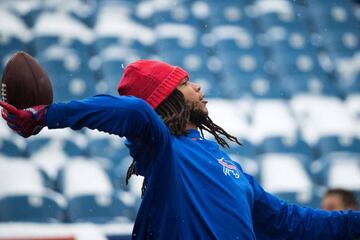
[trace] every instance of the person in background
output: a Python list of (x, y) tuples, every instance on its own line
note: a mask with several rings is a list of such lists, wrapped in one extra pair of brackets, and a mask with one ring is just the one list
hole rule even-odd
[(356, 196), (352, 191), (344, 189), (338, 188), (333, 188), (335, 189), (330, 189), (325, 193), (321, 202), (321, 208), (325, 210), (332, 211), (337, 210), (335, 211), (346, 210), (358, 210), (358, 204)]

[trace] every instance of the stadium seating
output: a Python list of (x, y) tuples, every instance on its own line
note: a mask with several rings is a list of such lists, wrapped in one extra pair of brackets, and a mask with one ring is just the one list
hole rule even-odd
[(257, 100), (253, 106), (252, 113), (252, 126), (251, 131), (252, 141), (259, 143), (264, 139), (273, 136), (281, 136), (287, 138), (296, 138), (298, 131), (298, 126), (290, 112), (289, 108), (285, 101), (276, 99), (270, 100)]
[(309, 157), (313, 158), (313, 154), (314, 154), (312, 149), (306, 142), (301, 139), (295, 137), (291, 138), (275, 137), (267, 137), (269, 138), (265, 138), (259, 146), (259, 152), (262, 153), (285, 153), (302, 154)]
[(9, 139), (1, 139), (0, 150), (1, 154), (12, 157), (21, 157), (23, 154), (23, 152), (18, 145)]
[(321, 136), (337, 135), (348, 137), (355, 136), (355, 123), (351, 116), (347, 112), (341, 100), (336, 97), (308, 95), (298, 95), (291, 99), (290, 104), (292, 109), (300, 123), (300, 127), (304, 140), (311, 144), (315, 144)]
[(0, 195), (3, 196), (21, 194), (23, 195), (28, 194), (35, 194), (40, 195), (46, 192), (45, 180), (42, 175), (39, 168), (30, 162), (25, 160), (22, 158), (7, 158), (6, 156), (0, 155), (0, 168), (1, 176), (0, 183)]
[(335, 152), (360, 153), (360, 142), (358, 138), (345, 138), (347, 137), (342, 138), (338, 136), (326, 136), (320, 138), (317, 145), (317, 148), (320, 156), (323, 156), (330, 153)]
[[(161, 1), (130, 0), (74, 1), (34, 2), (21, 5), (19, 0), (0, 0), (0, 74), (14, 51), (24, 50), (34, 56), (48, 73), (53, 85), (55, 101), (67, 101), (105, 93), (117, 95), (116, 87), (126, 65), (141, 58), (159, 59), (182, 67), (189, 72), (191, 81), (198, 83), (209, 101), (208, 107), (212, 120), (231, 134), (239, 138), (243, 146), (230, 143), (230, 149), (223, 149), (249, 173), (256, 177), (267, 190), (288, 201), (318, 207), (321, 194), (325, 188), (344, 187), (360, 193), (359, 171), (360, 105), (360, 28), (359, 1), (345, 0), (308, 1), (264, 0), (221, 0), (197, 1), (193, 0)], [(0, 221), (61, 222), (81, 223), (86, 222), (100, 223), (133, 221), (141, 201), (140, 192), (143, 178), (133, 176), (125, 187), (126, 172), (132, 160), (122, 138), (90, 130), (43, 130), (39, 135), (26, 139), (19, 137), (0, 119)]]
[(306, 205), (311, 203), (313, 199), (313, 193), (314, 185), (310, 174), (309, 163), (309, 158), (301, 154), (271, 153), (260, 155), (260, 178), (265, 190), (278, 194), (279, 197), (285, 197), (286, 200), (293, 203), (298, 202)]
[(64, 214), (63, 209), (59, 203), (53, 198), (46, 196), (19, 195), (17, 196), (6, 196), (0, 199), (0, 221), (3, 222), (44, 222), (42, 223), (51, 222), (64, 222)]
[(124, 217), (125, 213), (125, 208), (122, 202), (114, 196), (108, 195), (92, 195), (88, 196), (86, 195), (71, 198), (68, 203), (67, 213), (67, 217), (69, 222), (82, 222), (105, 223), (111, 221), (129, 221)]
[(359, 168), (360, 161), (360, 157), (359, 153), (339, 152), (334, 152), (325, 155), (318, 160), (315, 166), (313, 166), (314, 178), (320, 185), (326, 186), (330, 188), (343, 188), (351, 190), (355, 192), (359, 196), (360, 190), (359, 186), (358, 177), (360, 173)]

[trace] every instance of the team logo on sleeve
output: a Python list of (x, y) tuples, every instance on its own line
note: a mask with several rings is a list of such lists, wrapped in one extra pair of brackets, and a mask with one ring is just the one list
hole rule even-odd
[(230, 161), (223, 159), (225, 158), (219, 158), (221, 159), (217, 159), (220, 165), (221, 164), (223, 168), (223, 171), (224, 175), (229, 176), (233, 175), (235, 178), (239, 178), (240, 177), (240, 173), (236, 166), (232, 163)]

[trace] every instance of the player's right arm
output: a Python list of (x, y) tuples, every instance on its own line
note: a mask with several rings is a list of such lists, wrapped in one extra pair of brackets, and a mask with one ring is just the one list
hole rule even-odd
[(252, 176), (245, 174), (253, 188), (254, 196), (254, 202), (252, 211), (253, 219), (254, 229), (258, 238), (263, 239), (283, 239), (300, 240), (304, 239), (309, 240), (353, 239), (360, 237), (360, 211), (327, 211), (303, 207), (295, 204), (289, 204), (279, 199), (273, 195), (265, 191)]
[[(42, 108), (42, 124), (46, 126), (50, 129), (63, 128), (69, 127), (75, 130), (85, 127), (91, 129), (96, 129), (111, 134), (115, 134), (124, 137), (124, 136), (134, 141), (140, 140), (143, 141), (156, 142), (160, 143), (168, 137), (169, 133), (165, 125), (153, 109), (144, 101), (138, 98), (132, 97), (118, 97), (107, 95), (99, 95), (94, 97), (90, 97), (82, 100), (76, 100), (66, 103), (55, 103), (46, 107), (46, 111)], [(19, 110), (13, 107), (12, 108), (2, 103), (0, 105), (6, 109), (6, 114), (3, 113), (3, 116), (8, 123), (8, 125), (22, 135), (24, 129), (24, 125), (29, 128), (29, 123), (34, 122), (31, 126), (36, 125), (37, 121), (33, 116), (37, 116), (34, 111)], [(29, 135), (29, 129), (26, 130), (28, 135)]]

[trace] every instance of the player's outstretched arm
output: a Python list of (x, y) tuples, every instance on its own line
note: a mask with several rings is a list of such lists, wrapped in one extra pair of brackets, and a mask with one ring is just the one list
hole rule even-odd
[(353, 239), (360, 236), (360, 212), (346, 211), (327, 211), (303, 207), (293, 204), (289, 204), (266, 192), (251, 176), (247, 175), (253, 187), (254, 193), (253, 219), (254, 227), (256, 234), (259, 239), (305, 239), (310, 240), (321, 239)]
[(66, 103), (55, 103), (49, 106), (35, 107), (25, 110), (20, 110), (4, 102), (0, 104), (5, 110), (2, 115), (5, 119), (10, 127), (16, 131), (22, 136), (27, 137), (37, 133), (32, 131), (37, 125), (46, 126), (50, 129), (71, 127), (74, 131), (84, 127), (118, 135), (122, 137), (125, 136), (131, 139), (155, 139), (160, 142), (167, 134), (167, 129), (165, 125), (153, 109), (143, 100), (133, 97), (116, 97), (108, 95), (99, 95), (97, 96), (88, 98), (81, 100), (76, 100)]

